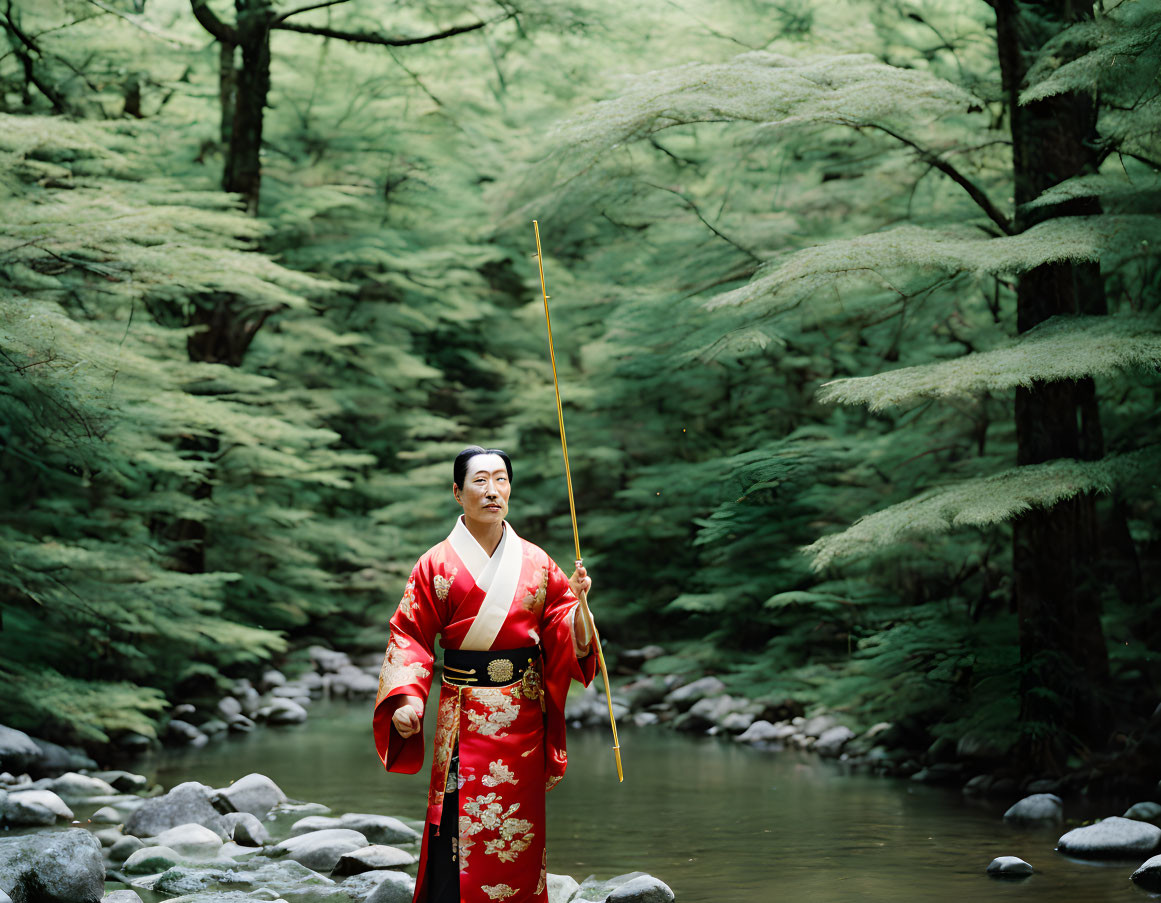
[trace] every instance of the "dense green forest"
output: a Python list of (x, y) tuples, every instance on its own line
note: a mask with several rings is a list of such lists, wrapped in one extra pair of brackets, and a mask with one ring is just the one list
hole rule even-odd
[(450, 528), (450, 459), (468, 442), (507, 448), (515, 462), (512, 523), (564, 564), (573, 556), (531, 222), (540, 222), (585, 559), (608, 652), (659, 641), (669, 653), (647, 664), (655, 673), (720, 673), (738, 692), (789, 697), (864, 721), (893, 720), (930, 739), (977, 732), (1045, 771), (1131, 745), (1161, 696), (1161, 415), (1161, 1), (859, 0), (424, 3), (185, 0), (2, 0), (0, 75), (0, 629), (1, 721), (52, 738), (98, 744), (127, 731), (152, 734), (166, 707), (316, 643), (374, 651), (415, 558)]

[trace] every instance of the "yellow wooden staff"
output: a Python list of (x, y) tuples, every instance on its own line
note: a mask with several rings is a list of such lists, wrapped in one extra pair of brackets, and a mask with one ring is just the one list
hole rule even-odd
[[(544, 273), (538, 222), (533, 220), (539, 272), (543, 298), (559, 425), (576, 555), (576, 564), (579, 568), (582, 562), (576, 516), (576, 512), (567, 451), (567, 444), (555, 358)], [(580, 602), (594, 642), (603, 679), (613, 737), (613, 745), (619, 782), (623, 782), (623, 775), (618, 736), (613, 710), (610, 686), (599, 635), (587, 603), (586, 593), (581, 591)]]

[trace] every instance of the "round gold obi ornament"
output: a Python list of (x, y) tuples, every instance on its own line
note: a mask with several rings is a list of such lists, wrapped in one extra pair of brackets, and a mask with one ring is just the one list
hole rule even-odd
[(514, 674), (514, 665), (510, 660), (501, 658), (491, 661), (487, 666), (487, 673), (489, 678), (495, 682), (500, 683), (511, 680)]

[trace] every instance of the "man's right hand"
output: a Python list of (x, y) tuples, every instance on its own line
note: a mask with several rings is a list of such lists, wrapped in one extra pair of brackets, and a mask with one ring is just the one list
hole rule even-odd
[(420, 732), (422, 725), (422, 719), (420, 713), (422, 706), (422, 701), (414, 697), (406, 697), (406, 701), (393, 714), (392, 721), (399, 734), (406, 739)]

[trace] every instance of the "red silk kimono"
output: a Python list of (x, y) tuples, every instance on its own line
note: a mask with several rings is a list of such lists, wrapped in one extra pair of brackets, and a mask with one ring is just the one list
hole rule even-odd
[[(461, 517), (449, 537), (424, 554), (415, 565), (390, 628), (373, 719), (376, 748), (387, 771), (415, 774), (422, 768), (425, 744), (422, 731), (405, 740), (394, 728), (391, 717), (407, 695), (427, 700), (432, 680), (436, 633), (443, 648), (501, 650), (540, 645), (543, 655), (535, 671), (505, 687), (441, 686), (426, 822), (439, 826), (452, 753), (458, 740), (458, 836), (452, 843), (458, 854), (461, 903), (546, 903), (545, 792), (562, 779), (566, 768), (564, 701), (572, 678), (588, 685), (595, 675), (595, 654), (578, 660), (571, 629), (577, 601), (564, 574), (541, 548), (518, 537), (506, 521), (501, 543), (490, 558), (469, 533)], [(429, 833), (424, 832), (414, 902), (425, 902)]]

